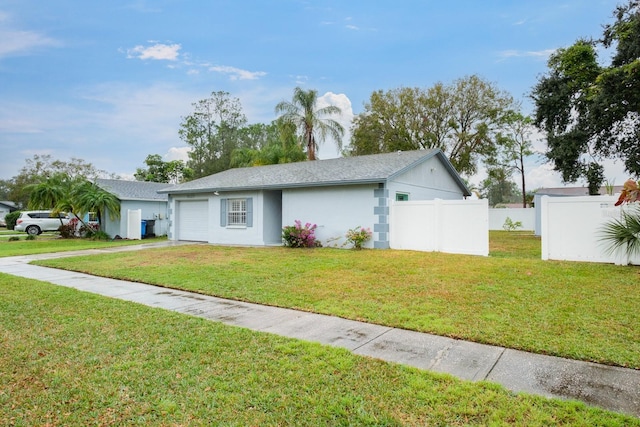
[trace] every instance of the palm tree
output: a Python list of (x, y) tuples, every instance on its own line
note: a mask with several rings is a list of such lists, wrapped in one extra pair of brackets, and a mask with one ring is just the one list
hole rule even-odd
[(305, 91), (299, 87), (295, 87), (292, 102), (284, 101), (277, 104), (275, 108), (276, 114), (281, 114), (280, 119), (286, 122), (294, 124), (301, 133), (302, 141), (306, 144), (308, 160), (316, 160), (316, 151), (318, 147), (318, 142), (316, 139), (316, 133), (320, 140), (325, 139), (329, 134), (336, 142), (340, 150), (342, 146), (341, 140), (344, 134), (344, 129), (337, 121), (325, 116), (330, 116), (336, 114), (341, 114), (341, 109), (336, 106), (327, 106), (316, 110), (316, 106), (318, 98), (316, 90), (311, 90)]
[(74, 188), (73, 195), (79, 209), (84, 213), (95, 212), (97, 216), (100, 227), (104, 231), (103, 219), (108, 211), (111, 220), (115, 220), (119, 219), (121, 214), (120, 209), (120, 202), (116, 196), (109, 192), (88, 181), (85, 181)]
[[(62, 212), (73, 214), (84, 224), (82, 220), (76, 213), (76, 204), (72, 194), (74, 188), (81, 181), (78, 179), (72, 179), (67, 175), (60, 172), (49, 177), (40, 183), (29, 185), (30, 197), (28, 205), (30, 209), (43, 209), (52, 210), (52, 214), (56, 215)], [(62, 218), (60, 218), (61, 225), (63, 225)]]

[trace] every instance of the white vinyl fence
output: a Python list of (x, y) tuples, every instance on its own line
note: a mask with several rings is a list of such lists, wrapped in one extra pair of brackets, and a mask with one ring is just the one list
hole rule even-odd
[(410, 201), (392, 202), (390, 209), (390, 248), (395, 249), (426, 251), (434, 251), (450, 253), (488, 256), (489, 252), (488, 221), (488, 203), (487, 199), (475, 200), (443, 200), (438, 199), (430, 201)]
[(517, 230), (534, 230), (536, 221), (536, 210), (532, 208), (491, 208), (489, 211), (489, 230), (503, 230), (503, 227), (507, 218), (510, 218), (514, 223), (518, 221), (522, 222), (522, 227), (517, 228)]
[(606, 245), (601, 239), (600, 230), (605, 224), (613, 219), (620, 218), (622, 208), (614, 206), (618, 196), (549, 197), (544, 195), (541, 199), (541, 226), (542, 260), (557, 260), (580, 261), (611, 263), (625, 265), (630, 263), (640, 265), (640, 256), (635, 256), (630, 259), (622, 253), (611, 255), (606, 253), (605, 249)]
[(141, 209), (137, 209), (133, 210), (129, 209), (127, 211), (127, 229), (126, 238), (134, 240), (140, 240), (142, 235), (141, 230), (141, 221), (142, 213)]

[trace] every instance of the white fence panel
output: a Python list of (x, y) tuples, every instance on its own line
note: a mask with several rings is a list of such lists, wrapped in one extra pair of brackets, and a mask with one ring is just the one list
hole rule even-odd
[(489, 211), (489, 230), (503, 230), (503, 226), (507, 217), (511, 219), (514, 222), (520, 221), (523, 225), (517, 230), (535, 230), (536, 216), (536, 210), (533, 208), (491, 208)]
[(449, 253), (466, 254), (488, 256), (489, 250), (488, 225), (488, 203), (486, 199), (480, 200), (441, 200), (437, 199), (432, 201), (414, 201), (392, 202), (390, 209), (390, 248), (395, 249), (426, 251), (436, 251)]
[(614, 196), (549, 197), (544, 195), (541, 199), (541, 226), (542, 260), (556, 260), (581, 261), (626, 264), (630, 263), (640, 265), (640, 255), (629, 259), (621, 253), (613, 255), (607, 254), (605, 250), (606, 244), (601, 241), (601, 228), (608, 222), (616, 218), (620, 218), (622, 208), (613, 206), (618, 198)]
[(141, 230), (141, 221), (142, 213), (141, 209), (133, 209), (135, 210), (127, 209), (127, 229), (126, 238), (134, 240), (140, 240), (142, 235)]

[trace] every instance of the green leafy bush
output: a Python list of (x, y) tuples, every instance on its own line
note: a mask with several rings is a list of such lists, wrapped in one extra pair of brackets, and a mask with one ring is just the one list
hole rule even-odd
[(21, 239), (17, 236), (13, 236), (9, 237), (8, 241), (18, 241)]
[(5, 216), (5, 219), (7, 230), (14, 230), (17, 220), (19, 217), (21, 213), (21, 211), (15, 211), (10, 213)]
[(28, 234), (25, 239), (26, 240), (36, 240), (36, 235), (34, 235)]
[(509, 217), (507, 217), (503, 225), (503, 229), (506, 231), (514, 231), (518, 228), (522, 228), (522, 222), (520, 221), (515, 221), (515, 222)]
[(90, 238), (93, 240), (100, 240), (107, 241), (111, 239), (109, 235), (105, 232), (101, 230), (98, 230), (93, 232)]

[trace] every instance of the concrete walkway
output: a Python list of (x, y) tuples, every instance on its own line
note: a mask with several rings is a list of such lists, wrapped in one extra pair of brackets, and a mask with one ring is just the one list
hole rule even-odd
[(595, 406), (640, 417), (640, 370), (627, 369), (536, 354), (360, 322), (334, 317), (224, 299), (143, 284), (36, 266), (27, 264), (32, 260), (136, 250), (153, 247), (176, 245), (175, 241), (143, 245), (39, 255), (0, 258), (0, 272), (43, 281), (80, 290), (200, 317), (250, 329), (345, 348), (357, 354), (412, 366), (431, 371), (447, 373), (465, 380), (478, 381), (484, 380), (500, 384), (515, 392), (524, 392), (550, 397), (579, 400)]

